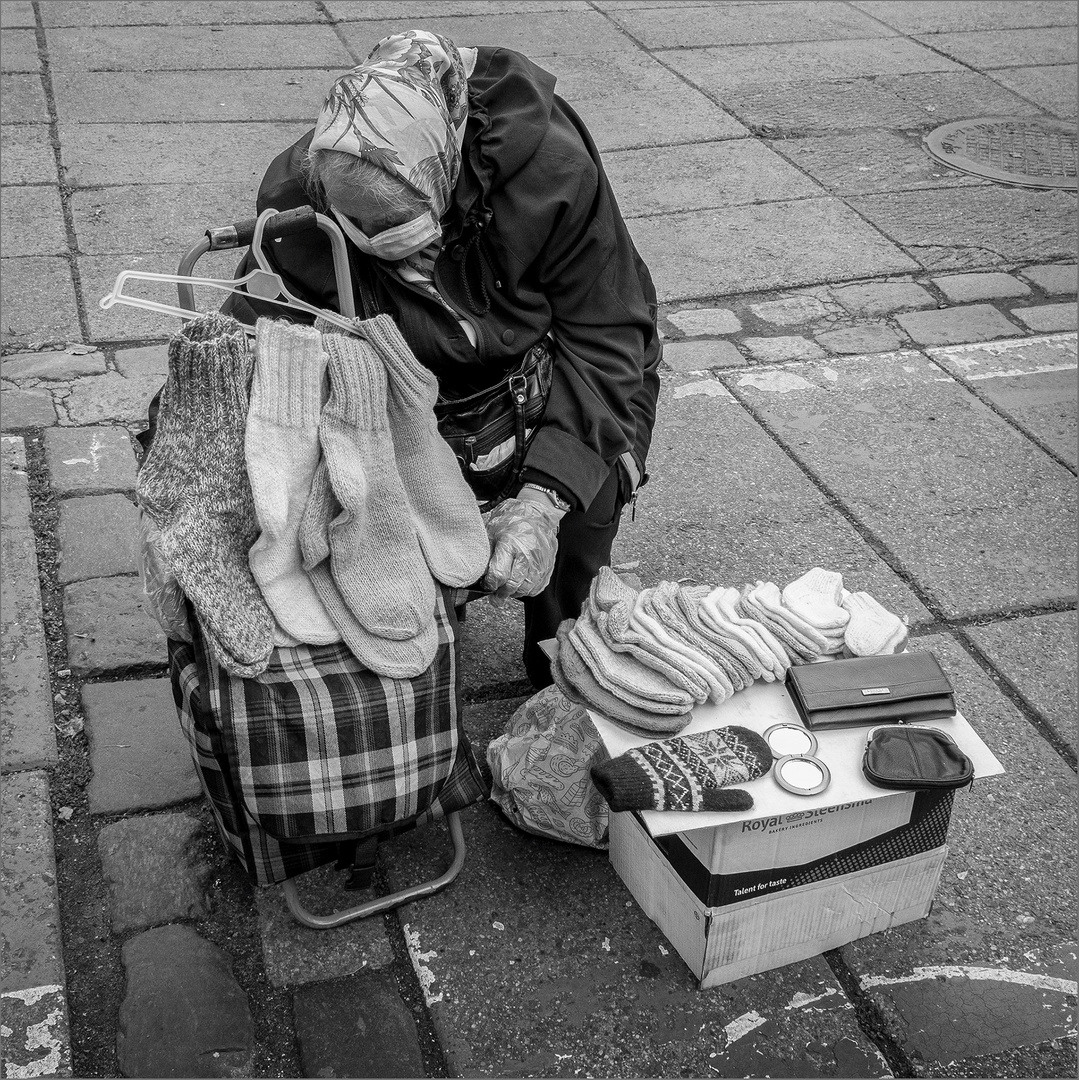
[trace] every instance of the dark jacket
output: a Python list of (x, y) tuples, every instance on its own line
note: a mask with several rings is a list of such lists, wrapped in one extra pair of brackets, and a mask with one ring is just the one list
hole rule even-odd
[[(469, 85), (469, 117), (453, 204), (443, 220), (443, 245), (435, 266), (435, 283), (451, 307), (476, 328), (477, 345), (473, 348), (453, 315), (420, 289), (407, 286), (348, 242), (357, 311), (372, 317), (361, 301), (364, 294), (394, 319), (419, 360), (437, 375), (443, 395), (457, 396), (489, 386), (518, 363), (528, 349), (551, 330), (555, 343), (554, 377), (548, 407), (525, 461), (524, 478), (558, 489), (578, 508), (587, 507), (620, 456), (631, 450), (642, 475), (655, 417), (661, 349), (656, 326), (656, 299), (653, 283), (631, 240), (589, 133), (574, 111), (554, 93), (555, 77), (514, 51), (481, 47)], [(339, 310), (329, 240), (319, 231), (267, 243), (266, 253), (293, 293), (315, 305)], [(312, 132), (274, 159), (260, 187), (256, 206), (284, 211), (307, 203), (328, 214), (324, 192), (306, 187), (302, 163)], [(280, 317), (283, 308), (233, 296), (224, 310), (251, 323), (258, 314)], [(249, 253), (238, 274), (255, 268)]]

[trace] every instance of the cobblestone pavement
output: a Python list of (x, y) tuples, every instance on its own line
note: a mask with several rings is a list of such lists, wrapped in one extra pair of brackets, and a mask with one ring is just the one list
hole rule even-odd
[[(1075, 10), (1064, 2), (669, 3), (662, 0), (488, 0), (151, 4), (2, 2), (2, 358), (3, 754), (2, 1027), (6, 1076), (391, 1076), (395, 1075), (1074, 1076), (1077, 957), (1074, 929), (1076, 306), (1075, 193), (1014, 189), (944, 169), (922, 152), (920, 138), (938, 124), (974, 115), (1075, 116)], [(595, 133), (632, 234), (658, 282), (665, 347), (662, 394), (647, 486), (616, 544), (615, 567), (645, 581), (786, 581), (820, 564), (909, 618), (914, 645), (933, 649), (955, 678), (962, 709), (1007, 770), (957, 797), (942, 881), (931, 916), (796, 964), (705, 991), (620, 882), (604, 855), (519, 833), (489, 804), (462, 814), (469, 854), (460, 878), (440, 896), (336, 931), (309, 931), (291, 919), (279, 890), (252, 888), (218, 842), (176, 719), (160, 630), (144, 610), (134, 551), (134, 436), (165, 373), (169, 318), (96, 303), (124, 267), (170, 271), (205, 227), (248, 215), (265, 162), (309, 125), (327, 82), (391, 28), (422, 22), (463, 42), (508, 44), (550, 68)], [(478, 604), (464, 622), (466, 726), (479, 757), (526, 694), (517, 611)], [(444, 830), (431, 827), (384, 846), (374, 892), (427, 876), (446, 858)], [(329, 867), (301, 880), (302, 899), (326, 910), (342, 895)]]

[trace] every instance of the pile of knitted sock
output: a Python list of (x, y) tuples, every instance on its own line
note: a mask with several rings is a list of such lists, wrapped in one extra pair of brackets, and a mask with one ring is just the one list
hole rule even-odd
[(436, 379), (416, 359), (388, 315), (356, 323), (356, 335), (260, 318), (253, 358), (241, 326), (233, 319), (213, 314), (188, 323), (170, 346), (170, 366), (153, 446), (139, 476), (135, 495), (162, 532), (162, 550), (194, 607), (214, 656), (232, 673), (246, 678), (264, 671), (274, 645), (345, 643), (371, 671), (393, 678), (412, 678), (430, 666), (438, 647), (435, 607), (438, 584), (461, 588), (482, 578), (489, 558), (489, 541), (477, 504), (435, 422)]
[(816, 567), (780, 590), (775, 583), (760, 581), (739, 589), (730, 587), (684, 586), (668, 580), (637, 592), (609, 568), (600, 569), (578, 619), (565, 621), (559, 628), (551, 675), (566, 695), (589, 706), (638, 733), (673, 734), (683, 729), (694, 706), (707, 700), (718, 704), (758, 680), (781, 680), (790, 666), (837, 654), (869, 655), (900, 650), (906, 642), (906, 625), (865, 593), (847, 593), (840, 574)]

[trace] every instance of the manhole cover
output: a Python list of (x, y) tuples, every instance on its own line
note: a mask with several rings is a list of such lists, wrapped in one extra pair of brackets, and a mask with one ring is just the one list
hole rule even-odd
[(963, 172), (1012, 185), (1044, 189), (1077, 188), (1076, 124), (1045, 118), (1013, 117), (988, 117), (950, 123), (934, 130), (922, 140), (929, 154), (949, 166)]

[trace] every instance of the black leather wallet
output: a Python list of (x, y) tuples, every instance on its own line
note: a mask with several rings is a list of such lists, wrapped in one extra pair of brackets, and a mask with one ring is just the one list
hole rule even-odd
[(861, 726), (940, 719), (955, 716), (954, 688), (931, 652), (906, 652), (896, 654), (831, 661), (794, 666), (787, 673), (785, 685), (803, 723), (812, 730), (851, 726)]

